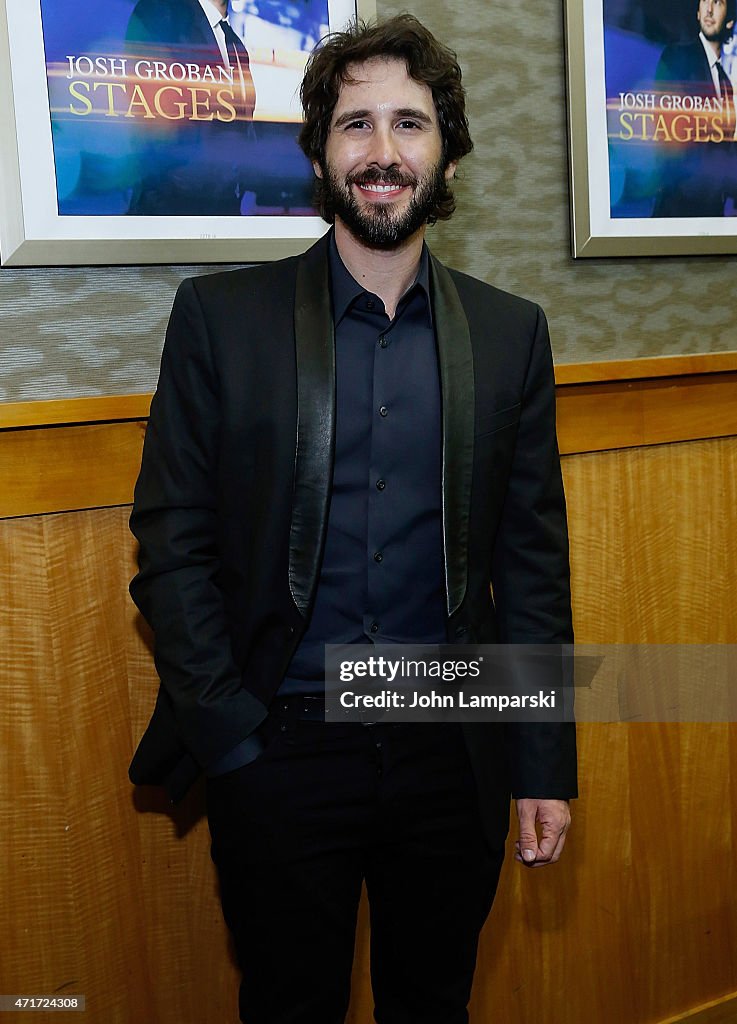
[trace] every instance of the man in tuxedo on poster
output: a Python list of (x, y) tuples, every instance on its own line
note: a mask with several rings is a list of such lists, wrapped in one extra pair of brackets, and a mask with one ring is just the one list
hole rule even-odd
[(723, 104), (720, 119), (724, 137), (721, 141), (691, 141), (676, 145), (671, 142), (662, 144), (659, 159), (660, 185), (652, 217), (720, 217), (724, 215), (727, 197), (736, 193), (734, 178), (737, 168), (734, 151), (735, 121), (734, 89), (723, 64), (723, 45), (732, 33), (735, 21), (735, 0), (698, 0), (696, 14), (699, 30), (697, 37), (686, 43), (669, 45), (663, 51), (656, 70), (655, 85), (660, 94), (692, 96)]
[(242, 970), (240, 1018), (248, 1024), (340, 1024), (347, 1013), (358, 901), (365, 880), (371, 912), (371, 971), (376, 1020), (384, 1024), (463, 1024), (467, 1014), (479, 935), (494, 898), (514, 796), (519, 817), (514, 857), (532, 870), (559, 859), (570, 822), (568, 799), (577, 794), (573, 724), (325, 722), (324, 645), (331, 642), (565, 644), (572, 641), (566, 514), (555, 431), (554, 376), (546, 321), (540, 307), (442, 265), (424, 245), (427, 224), (450, 217), (456, 204), (450, 188), (458, 163), (471, 149), (460, 70), (455, 56), (410, 14), (329, 36), (309, 60), (301, 89), (305, 121), (299, 141), (317, 173), (317, 206), (333, 229), (301, 256), (183, 282), (171, 315), (130, 522), (141, 549), (131, 594), (153, 631), (160, 688), (154, 715), (130, 766), (134, 783), (164, 784), (176, 800), (202, 771), (207, 776), (207, 810), (223, 908)]
[(178, 123), (157, 118), (154, 124), (144, 120), (135, 133), (138, 172), (128, 213), (147, 216), (240, 216), (245, 194), (253, 180), (256, 157), (256, 143), (253, 119), (256, 96), (247, 48), (228, 22), (228, 0), (138, 0), (127, 25), (126, 45), (131, 54), (151, 60), (229, 69), (233, 82), (228, 106), (208, 119), (186, 119)]

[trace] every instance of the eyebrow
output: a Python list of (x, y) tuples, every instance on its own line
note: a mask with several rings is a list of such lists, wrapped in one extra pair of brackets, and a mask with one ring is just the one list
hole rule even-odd
[[(433, 123), (432, 119), (426, 112), (413, 108), (401, 108), (393, 111), (393, 116), (401, 118), (412, 118), (430, 127)], [(369, 118), (373, 112), (368, 109), (355, 109), (357, 110), (346, 111), (337, 118), (333, 126), (334, 128), (338, 128), (351, 121)]]

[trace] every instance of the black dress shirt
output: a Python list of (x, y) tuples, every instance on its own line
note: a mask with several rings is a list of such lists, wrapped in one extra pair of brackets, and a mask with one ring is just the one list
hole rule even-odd
[(288, 669), (279, 694), (321, 693), (324, 688), (324, 644), (329, 643), (432, 643), (445, 641), (445, 614), (441, 496), (441, 398), (429, 288), (429, 256), (424, 246), (417, 278), (399, 302), (394, 320), (389, 321), (382, 300), (357, 283), (342, 263), (333, 237), (329, 248), (336, 359), (336, 419), (334, 472), (324, 555), (310, 623)]

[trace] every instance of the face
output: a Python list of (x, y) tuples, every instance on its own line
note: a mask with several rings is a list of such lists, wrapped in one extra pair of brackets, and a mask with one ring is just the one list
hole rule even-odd
[(699, 0), (697, 15), (700, 29), (706, 39), (710, 41), (721, 41), (727, 29), (732, 27), (733, 22), (727, 23), (727, 0)]
[(323, 178), (333, 203), (336, 215), (359, 241), (370, 247), (390, 249), (398, 246), (424, 227), (435, 200), (455, 171), (455, 162), (446, 167), (442, 155), (442, 141), (431, 89), (409, 77), (404, 61), (395, 59), (376, 59), (348, 68), (352, 80), (343, 84), (332, 117), (325, 153), (325, 166), (315, 165), (315, 173)]

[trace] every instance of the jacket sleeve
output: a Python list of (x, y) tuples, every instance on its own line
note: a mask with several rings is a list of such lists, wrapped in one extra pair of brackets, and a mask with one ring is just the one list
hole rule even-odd
[[(542, 310), (538, 309), (529, 362), (525, 379), (517, 439), (500, 526), (497, 534), (492, 563), (492, 587), (499, 628), (499, 641), (504, 644), (568, 645), (573, 643), (566, 511), (556, 434), (554, 373), (547, 324)], [(520, 723), (505, 726), (513, 796), (566, 799), (577, 795), (575, 724), (536, 724)], [(569, 659), (561, 658), (559, 678), (562, 686), (567, 683)]]
[(134, 601), (153, 630), (155, 665), (173, 712), (180, 739), (201, 767), (207, 767), (252, 732), (267, 714), (264, 705), (243, 688), (240, 670), (234, 660), (223, 597), (218, 582), (220, 559), (218, 547), (218, 470), (221, 417), (217, 371), (195, 283), (184, 280), (176, 296), (167, 331), (158, 386), (152, 404), (130, 526), (139, 543), (139, 571), (129, 587)]

